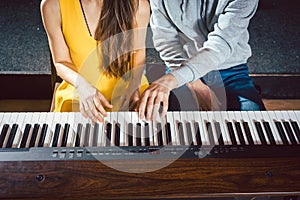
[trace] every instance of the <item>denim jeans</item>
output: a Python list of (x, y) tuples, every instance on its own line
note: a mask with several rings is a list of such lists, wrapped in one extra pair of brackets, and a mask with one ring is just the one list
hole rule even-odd
[[(245, 63), (237, 66), (222, 70), (211, 71), (200, 79), (214, 92), (218, 99), (220, 104), (220, 110), (231, 110), (244, 111), (265, 110), (265, 107), (259, 94), (252, 81), (252, 78), (249, 76), (248, 67)], [(195, 100), (193, 96), (189, 91), (188, 86), (183, 86), (176, 89), (171, 92), (169, 103), (169, 110), (196, 110), (198, 106), (195, 104)]]

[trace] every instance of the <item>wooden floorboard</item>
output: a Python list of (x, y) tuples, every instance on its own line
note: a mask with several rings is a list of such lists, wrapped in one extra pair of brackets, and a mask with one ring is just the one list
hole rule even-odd
[[(50, 108), (50, 100), (0, 100), (0, 112), (48, 112)], [(290, 100), (279, 99), (273, 100), (275, 99), (265, 99), (264, 102), (267, 109), (268, 110), (300, 110), (300, 99), (288, 99)]]

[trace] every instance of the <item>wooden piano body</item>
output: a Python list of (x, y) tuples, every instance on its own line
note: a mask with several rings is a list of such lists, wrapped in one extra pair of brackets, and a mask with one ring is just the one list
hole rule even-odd
[[(125, 146), (113, 146), (113, 139), (110, 144), (99, 147), (69, 146), (75, 143), (75, 138), (65, 146), (60, 142), (55, 147), (50, 142), (48, 146), (19, 148), (18, 144), (22, 141), (22, 135), (25, 126), (28, 122), (24, 123), (29, 113), (23, 115), (23, 124), (18, 117), (16, 121), (12, 121), (13, 115), (4, 119), (8, 113), (2, 115), (0, 141), (4, 125), (9, 125), (0, 154), (0, 199), (136, 199), (195, 199), (204, 197), (261, 196), (300, 196), (300, 163), (299, 130), (299, 111), (293, 112), (292, 117), (287, 117), (291, 112), (277, 112), (268, 112), (269, 116), (273, 114), (277, 115), (277, 119), (271, 117), (263, 120), (259, 118), (260, 114), (255, 113), (256, 119), (241, 119), (237, 117), (240, 113), (231, 112), (236, 118), (230, 117), (230, 113), (221, 114), (222, 120), (226, 121), (222, 130), (223, 137), (225, 144), (221, 146), (220, 141), (214, 140), (215, 145), (206, 145), (204, 137), (202, 147), (195, 140), (193, 145), (182, 144), (178, 145), (169, 145), (164, 142), (162, 146), (156, 144), (157, 140), (151, 141), (151, 146)], [(258, 130), (251, 124), (253, 120), (257, 122), (268, 122), (274, 135), (281, 137), (275, 126), (275, 122), (288, 122), (290, 126), (285, 123), (282, 127), (285, 132), (288, 144), (272, 144), (268, 138), (264, 125), (263, 129), (268, 145), (263, 145), (260, 137), (253, 145), (247, 144), (242, 146), (241, 137), (236, 135), (237, 144), (227, 144), (226, 135), (228, 131), (226, 123), (231, 122), (248, 122), (254, 139), (258, 134)], [(208, 121), (212, 122), (220, 118), (213, 119), (209, 117), (210, 113), (193, 112), (202, 116), (200, 123), (204, 123), (202, 129), (205, 135), (209, 134), (210, 127), (206, 126)], [(15, 123), (19, 124), (15, 137), (12, 143), (13, 148), (6, 148)], [(49, 123), (50, 133), (54, 134), (55, 128), (46, 117), (41, 121), (30, 123)], [(178, 135), (178, 120), (174, 120), (173, 129)], [(291, 136), (287, 132), (291, 130), (297, 144), (292, 144)], [(151, 170), (163, 163), (170, 163), (155, 170)], [(61, 124), (67, 123), (67, 119), (60, 117)], [(184, 149), (180, 156), (174, 154)], [(195, 122), (197, 119), (190, 119), (186, 113), (187, 119)], [(113, 117), (107, 121), (115, 123)], [(247, 141), (245, 133), (243, 128), (244, 139)], [(213, 134), (217, 131), (213, 125)], [(59, 136), (59, 140), (63, 141), (63, 136)], [(194, 127), (191, 134), (196, 134)], [(19, 131), (21, 136), (16, 140)], [(209, 116), (205, 120), (203, 116)], [(233, 130), (237, 132), (235, 125)], [(105, 123), (102, 129), (105, 130)], [(71, 129), (76, 130), (73, 126)]]

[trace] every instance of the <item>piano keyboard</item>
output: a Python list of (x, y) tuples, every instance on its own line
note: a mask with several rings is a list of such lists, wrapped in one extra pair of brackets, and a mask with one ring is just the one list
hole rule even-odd
[(241, 112), (237, 111), (205, 112), (191, 111), (185, 112), (168, 112), (164, 120), (147, 122), (139, 119), (136, 112), (110, 112), (103, 123), (92, 123), (89, 119), (85, 119), (80, 113), (0, 113), (0, 160), (14, 160), (19, 158), (31, 160), (40, 159), (89, 159), (88, 156), (103, 155), (110, 156), (114, 154), (129, 155), (133, 153), (153, 154), (153, 152), (160, 150), (173, 153), (185, 147), (188, 156), (199, 156), (200, 152), (204, 152), (209, 156), (250, 156), (269, 156), (284, 155), (291, 156), (300, 153), (300, 131), (299, 127), (300, 111), (259, 111)]

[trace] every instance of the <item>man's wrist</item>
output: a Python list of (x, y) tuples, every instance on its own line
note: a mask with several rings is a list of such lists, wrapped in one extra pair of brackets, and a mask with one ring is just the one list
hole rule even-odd
[(177, 81), (178, 84), (177, 87), (180, 87), (185, 84), (194, 80), (194, 74), (190, 67), (188, 65), (184, 65), (182, 66), (178, 69), (175, 70), (169, 73), (172, 74), (174, 76)]

